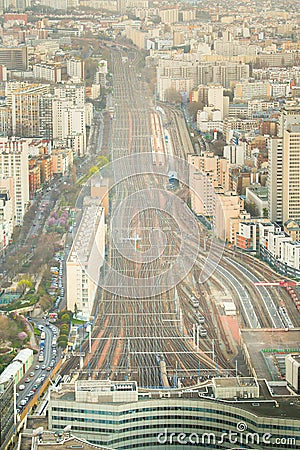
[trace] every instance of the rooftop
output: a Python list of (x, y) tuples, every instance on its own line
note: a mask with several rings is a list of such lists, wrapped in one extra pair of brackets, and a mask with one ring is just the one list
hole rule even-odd
[(213, 381), (216, 387), (226, 387), (230, 388), (235, 387), (248, 387), (246, 386), (252, 387), (256, 387), (257, 385), (257, 381), (252, 377), (231, 377), (227, 378), (214, 378)]
[(263, 186), (250, 186), (246, 188), (246, 190), (250, 190), (252, 192), (258, 197), (263, 200), (267, 200), (268, 198), (268, 191), (267, 187)]
[(76, 382), (76, 390), (79, 391), (101, 392), (124, 391), (137, 391), (137, 386), (136, 382), (113, 382), (105, 380), (93, 381), (80, 380)]
[(77, 262), (78, 260), (83, 264), (87, 264), (89, 260), (91, 249), (94, 244), (95, 238), (95, 233), (97, 229), (103, 209), (99, 204), (99, 202), (94, 200), (94, 203), (90, 203), (84, 210), (81, 222), (74, 240), (68, 260), (68, 261), (73, 262)]
[(17, 361), (15, 360), (4, 369), (0, 376), (0, 384), (5, 383), (11, 379), (11, 377), (14, 377), (17, 372), (22, 368), (22, 363), (19, 361)]
[(25, 363), (32, 355), (33, 357), (33, 350), (28, 348), (24, 349), (22, 349), (16, 356), (14, 359), (14, 361), (22, 361), (20, 362)]
[(68, 449), (75, 448), (83, 450), (101, 449), (105, 449), (109, 450), (109, 447), (103, 447), (103, 446), (90, 443), (83, 439), (73, 436), (70, 431), (64, 432), (59, 434), (51, 431), (43, 431), (43, 426), (34, 430), (27, 430), (21, 434), (21, 448), (24, 450), (34, 450), (43, 449), (48, 450), (49, 448), (52, 450)]
[[(257, 416), (287, 418), (299, 420), (300, 414), (300, 397), (294, 396), (283, 396), (277, 395), (273, 397), (270, 392), (265, 380), (257, 380), (251, 377), (247, 377), (239, 379), (240, 378), (217, 378), (213, 380), (209, 380), (192, 388), (184, 389), (157, 390), (143, 389), (139, 389), (139, 394), (136, 401), (108, 401), (106, 400), (98, 402), (98, 408), (103, 407), (106, 412), (112, 408), (117, 413), (119, 405), (135, 404), (137, 408), (139, 402), (155, 402), (155, 408), (159, 399), (171, 400), (179, 402), (186, 400), (195, 402), (195, 406), (204, 401), (213, 403), (211, 405), (221, 403), (248, 411)], [(251, 388), (259, 385), (259, 397), (254, 399), (235, 399), (224, 400), (212, 398), (212, 385), (214, 380), (225, 388), (228, 387), (239, 387), (243, 386), (247, 387), (247, 382)], [(71, 384), (63, 384), (61, 390), (57, 392), (51, 391), (51, 398), (54, 402), (61, 400), (65, 402), (69, 401), (73, 404), (75, 400), (75, 383)], [(97, 383), (95, 380), (91, 383)], [(165, 397), (167, 392), (168, 398)]]

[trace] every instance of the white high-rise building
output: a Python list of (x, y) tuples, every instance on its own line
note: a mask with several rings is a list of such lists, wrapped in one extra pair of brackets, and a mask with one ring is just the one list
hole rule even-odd
[(52, 117), (53, 135), (53, 139), (57, 139), (61, 140), (67, 137), (66, 134), (65, 130), (67, 129), (67, 124), (64, 124), (65, 117), (65, 113), (64, 112), (66, 108), (71, 107), (72, 107), (72, 101), (69, 99), (60, 99), (56, 97), (52, 99)]
[(41, 97), (49, 92), (51, 86), (47, 84), (33, 84), (22, 82), (12, 82), (14, 81), (6, 83), (5, 90), (8, 112), (8, 127), (7, 131), (10, 136), (31, 137), (39, 137), (39, 131), (40, 119), (39, 114), (39, 106)]
[(61, 82), (61, 66), (57, 64), (36, 64), (34, 65), (33, 66), (33, 74), (34, 78), (39, 79), (41, 79), (55, 83), (60, 82)]
[(62, 132), (62, 138), (67, 139), (72, 148), (74, 153), (78, 156), (84, 156), (86, 149), (86, 121), (85, 123), (86, 116), (84, 107), (76, 107), (67, 107), (63, 108), (62, 115), (62, 121), (63, 125)]
[(65, 140), (68, 146), (72, 147), (74, 154), (79, 156), (83, 156), (86, 150), (86, 111), (85, 106), (76, 106), (72, 104), (72, 100), (68, 98), (62, 100), (57, 98), (53, 100), (53, 139), (60, 141)]
[[(0, 179), (0, 227), (1, 231), (0, 238), (0, 252), (8, 246), (10, 241), (12, 237), (14, 225), (14, 210), (13, 203), (14, 199), (11, 194), (11, 190), (9, 187), (10, 182), (13, 182), (13, 179), (9, 179), (3, 180)], [(6, 181), (8, 186), (4, 186)]]
[(283, 170), (282, 175), (283, 193), (282, 197), (283, 203), (283, 222), (286, 222), (289, 218), (300, 222), (300, 115), (299, 118), (299, 124), (295, 125), (290, 125), (287, 130), (284, 131), (283, 142)]
[(77, 312), (77, 316), (84, 320), (89, 320), (92, 314), (95, 299), (98, 286), (99, 276), (99, 271), (103, 264), (105, 255), (105, 233), (104, 208), (99, 205), (99, 201), (88, 197), (85, 200), (83, 216), (66, 263), (67, 291), (67, 308), (72, 311)]
[(210, 85), (208, 89), (208, 106), (213, 106), (215, 109), (220, 110), (222, 115), (222, 120), (223, 118), (223, 97), (224, 89), (222, 85)]
[(80, 59), (76, 59), (72, 58), (67, 61), (67, 74), (71, 77), (80, 80), (84, 80), (85, 74), (85, 63), (84, 61)]
[(85, 84), (83, 83), (71, 83), (67, 82), (69, 83), (65, 83), (57, 84), (54, 88), (54, 96), (62, 100), (71, 100), (74, 106), (84, 106), (85, 102)]
[(159, 15), (161, 19), (162, 23), (169, 24), (173, 24), (179, 21), (179, 11), (177, 7), (170, 8), (165, 9), (161, 9), (159, 12)]
[(283, 137), (285, 128), (286, 130), (291, 125), (296, 124), (296, 125), (300, 123), (300, 103), (296, 101), (292, 101), (287, 103), (281, 114), (279, 121), (279, 126), (278, 135), (282, 137)]
[(223, 154), (224, 158), (228, 159), (230, 164), (234, 164), (242, 166), (244, 164), (245, 158), (245, 149), (243, 145), (237, 145), (232, 144), (228, 145), (225, 145), (224, 148)]
[(0, 179), (13, 178), (14, 182), (14, 202), (15, 224), (21, 226), (23, 222), (23, 218), (29, 203), (29, 177), (28, 154), (28, 142), (26, 139), (6, 138), (0, 138)]
[(269, 218), (274, 221), (284, 222), (289, 219), (300, 220), (300, 178), (299, 174), (300, 154), (300, 105), (296, 102), (292, 102), (287, 104), (283, 110), (279, 122), (278, 137), (268, 139), (268, 157), (269, 161), (268, 180), (268, 208)]
[(283, 190), (282, 179), (282, 157), (283, 159), (282, 149), (283, 139), (280, 137), (272, 137), (268, 139), (268, 208), (268, 215), (270, 220), (276, 222), (282, 222), (282, 194)]

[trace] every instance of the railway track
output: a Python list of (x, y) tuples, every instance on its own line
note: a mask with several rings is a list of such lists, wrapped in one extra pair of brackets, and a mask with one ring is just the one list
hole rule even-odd
[[(179, 379), (185, 385), (194, 384), (200, 371), (209, 374), (235, 374), (227, 361), (231, 350), (224, 332), (218, 328), (218, 311), (211, 301), (212, 293), (209, 283), (199, 284), (199, 277), (208, 253), (201, 250), (193, 268), (175, 287), (170, 281), (170, 287), (160, 291), (158, 287), (163, 280), (161, 274), (171, 268), (180, 250), (185, 235), (188, 236), (190, 224), (187, 219), (176, 220), (176, 211), (170, 204), (172, 215), (166, 212), (164, 194), (160, 192), (165, 179), (153, 170), (137, 172), (127, 178), (123, 175), (131, 173), (130, 160), (125, 157), (152, 152), (150, 118), (153, 113), (150, 96), (136, 76), (133, 57), (124, 65), (118, 52), (114, 52), (111, 63), (114, 83), (114, 97), (115, 119), (111, 121), (111, 158), (113, 162), (122, 157), (123, 165), (114, 174), (116, 183), (111, 193), (112, 203), (112, 216), (125, 204), (117, 233), (110, 222), (108, 231), (110, 264), (119, 277), (108, 273), (98, 306), (98, 313), (92, 331), (92, 353), (88, 351), (88, 343), (84, 342), (81, 349), (86, 353), (83, 370), (79, 371), (79, 357), (66, 361), (63, 373), (78, 371), (81, 378), (107, 378), (119, 380), (129, 379), (138, 381), (139, 386), (157, 387), (177, 384)], [(267, 327), (281, 325), (280, 321), (274, 324), (269, 310), (271, 302), (261, 302), (261, 293), (253, 285), (253, 280), (259, 276), (259, 264), (248, 274), (241, 274), (238, 264), (232, 264), (236, 257), (234, 253), (225, 249), (219, 272), (215, 272), (211, 280), (220, 289), (221, 279), (228, 292), (235, 296), (234, 284), (239, 278), (251, 302), (256, 323), (252, 322), (240, 300), (240, 308), (244, 326)], [(185, 159), (191, 150), (186, 131), (180, 134), (179, 130), (184, 129), (182, 114), (175, 109), (169, 107), (166, 113), (175, 155)], [(206, 320), (208, 338), (200, 340), (199, 349), (195, 348), (192, 329), (195, 322), (195, 314), (185, 294), (191, 290), (191, 284), (201, 299), (199, 310)], [(280, 294), (271, 297), (275, 311), (280, 302)], [(267, 280), (275, 277), (273, 272), (264, 269), (264, 276)], [(165, 242), (162, 250), (159, 245), (162, 236), (154, 230), (161, 230)], [(191, 247), (199, 245), (198, 239), (189, 238)], [(291, 315), (290, 304), (287, 310), (296, 327), (296, 316)], [(136, 203), (134, 195), (146, 191)], [(156, 207), (151, 207), (152, 199), (156, 199)], [(233, 278), (234, 282), (227, 278), (229, 272)], [(151, 252), (159, 251), (155, 258)]]

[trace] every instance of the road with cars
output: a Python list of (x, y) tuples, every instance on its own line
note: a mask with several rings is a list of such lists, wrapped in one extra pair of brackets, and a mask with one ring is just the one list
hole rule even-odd
[[(34, 362), (17, 385), (17, 396), (16, 403), (17, 413), (20, 413), (24, 407), (28, 404), (32, 396), (40, 390), (46, 380), (51, 374), (52, 370), (60, 357), (60, 353), (57, 349), (57, 344), (54, 344), (58, 334), (58, 329), (55, 325), (48, 322), (47, 319), (33, 319), (32, 321), (37, 328), (41, 331), (41, 337), (43, 332), (45, 333), (45, 339), (39, 341), (39, 351), (37, 355), (35, 355)], [(42, 341), (44, 342), (44, 346), (40, 346)], [(43, 360), (41, 357), (42, 354)]]

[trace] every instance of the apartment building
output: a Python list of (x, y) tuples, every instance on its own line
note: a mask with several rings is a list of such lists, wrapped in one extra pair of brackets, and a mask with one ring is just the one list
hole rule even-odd
[(168, 24), (171, 25), (179, 21), (179, 11), (177, 6), (171, 8), (161, 9), (159, 11), (159, 15), (161, 19), (162, 23)]
[(108, 73), (108, 68), (107, 61), (105, 60), (99, 60), (97, 68), (97, 71), (95, 75), (95, 83), (98, 84), (99, 84), (104, 87), (106, 84), (106, 77)]
[[(220, 83), (224, 88), (229, 89), (238, 81), (249, 78), (249, 66), (248, 64), (233, 62), (223, 61), (221, 62), (217, 62), (210, 66), (212, 71), (212, 82), (216, 83)], [(205, 78), (202, 78), (201, 82), (199, 78), (199, 83), (204, 83)]]
[(236, 233), (235, 243), (236, 247), (245, 251), (255, 252), (257, 249), (257, 228), (256, 223), (248, 221), (246, 222), (241, 221), (239, 224), (239, 228), (237, 234)]
[(54, 9), (68, 10), (69, 9), (75, 8), (79, 6), (79, 0), (42, 0), (41, 3), (41, 5), (49, 6)]
[[(299, 240), (294, 240), (295, 236), (294, 232), (298, 234), (297, 227), (292, 227), (291, 233), (287, 232), (290, 231), (284, 226), (284, 230), (277, 224), (273, 222), (267, 223), (259, 223), (259, 236), (260, 256), (286, 276), (296, 277), (300, 277), (300, 245)], [(289, 221), (288, 225), (292, 225), (294, 221)]]
[(213, 187), (221, 186), (225, 189), (229, 189), (229, 164), (227, 159), (214, 155), (214, 152), (207, 151), (200, 155), (189, 155), (188, 158), (189, 164), (195, 167), (196, 171), (205, 172), (211, 172), (213, 177)]
[(85, 64), (84, 60), (71, 58), (72, 59), (67, 60), (67, 74), (72, 78), (74, 78), (80, 80), (84, 80), (85, 74)]
[(8, 111), (8, 133), (10, 136), (29, 137), (37, 137), (41, 134), (39, 132), (40, 122), (40, 100), (43, 95), (48, 93), (51, 85), (33, 84), (22, 82), (8, 82), (6, 85), (6, 96)]
[(198, 110), (197, 115), (197, 127), (200, 131), (204, 133), (212, 131), (212, 132), (217, 131), (221, 132), (223, 131), (223, 127), (222, 112), (219, 110), (217, 110), (213, 107), (204, 107), (203, 110), (204, 111)]
[(257, 209), (257, 215), (261, 217), (265, 217), (268, 210), (268, 190), (266, 186), (256, 185), (258, 184), (254, 184), (246, 188), (246, 201), (251, 204), (255, 205)]
[(214, 211), (214, 203), (213, 198), (214, 194), (213, 183), (213, 176), (212, 172), (202, 172), (193, 170), (192, 173), (190, 170), (190, 185), (191, 207), (195, 214), (199, 215), (212, 216)]
[(57, 83), (61, 82), (62, 78), (62, 72), (61, 65), (59, 64), (37, 64), (33, 65), (33, 78), (48, 81), (53, 83)]
[(215, 236), (223, 241), (230, 241), (231, 234), (230, 233), (230, 220), (239, 217), (244, 208), (243, 200), (239, 196), (232, 192), (225, 192), (221, 190), (216, 191), (214, 201), (214, 230)]
[(245, 150), (244, 145), (239, 145), (231, 144), (229, 145), (225, 145), (224, 148), (223, 154), (224, 158), (228, 159), (229, 163), (231, 164), (243, 166), (245, 159)]
[(52, 140), (54, 136), (53, 133), (53, 113), (54, 115), (53, 106), (53, 102), (54, 98), (52, 94), (46, 94), (40, 97), (39, 104), (39, 127), (40, 137), (48, 140)]
[(271, 87), (269, 82), (265, 81), (257, 81), (251, 80), (249, 81), (248, 80), (237, 83), (234, 89), (234, 98), (240, 100), (250, 100), (256, 98), (271, 98)]
[(283, 187), (282, 196), (283, 209), (282, 210), (282, 215), (283, 223), (289, 219), (300, 220), (300, 115), (299, 118), (299, 125), (291, 125), (288, 129), (284, 131), (283, 142), (283, 160), (282, 183)]
[(208, 96), (207, 103), (208, 101), (208, 106), (212, 106), (216, 109), (220, 111), (221, 111), (221, 120), (228, 115), (229, 99), (229, 97), (225, 97), (224, 94), (224, 87), (221, 85), (215, 84), (213, 84), (208, 86)]
[(281, 261), (282, 263), (287, 265), (287, 266), (297, 270), (299, 274), (300, 268), (300, 242), (298, 241), (292, 241), (285, 242), (283, 246), (282, 247), (282, 254)]
[(42, 186), (41, 179), (41, 172), (40, 167), (39, 163), (38, 165), (36, 160), (32, 159), (29, 162), (29, 190), (30, 198), (34, 198), (33, 197), (38, 190), (41, 189), (41, 184)]
[(289, 385), (297, 394), (300, 394), (300, 355), (299, 353), (295, 353), (293, 354), (287, 355), (285, 359), (286, 369), (286, 378)]
[(267, 142), (269, 167), (268, 170), (268, 209), (269, 217), (272, 221), (285, 222), (290, 219), (298, 221), (300, 216), (300, 210), (298, 193), (300, 188), (299, 166), (300, 162), (300, 104), (296, 101), (292, 101), (287, 103), (281, 113), (279, 120), (278, 133), (278, 137), (270, 137)]
[(40, 100), (40, 110), (39, 119), (40, 133), (41, 137), (52, 141), (57, 145), (63, 145), (67, 147), (71, 147), (75, 154), (79, 156), (85, 155), (86, 147), (86, 119), (88, 119), (88, 125), (90, 125), (92, 120), (93, 112), (92, 106), (82, 103), (81, 95), (76, 100), (76, 93), (71, 91), (71, 95), (66, 95), (62, 98), (50, 94), (42, 96)]
[(281, 112), (279, 119), (278, 136), (283, 137), (284, 133), (284, 130), (290, 128), (291, 125), (298, 125), (300, 122), (300, 103), (298, 99), (294, 100), (288, 100), (285, 105)]
[(70, 107), (66, 105), (63, 105), (62, 112), (62, 132), (61, 136), (56, 136), (56, 137), (64, 139), (77, 133), (86, 136), (86, 116), (85, 107), (73, 107), (75, 106)]
[(227, 89), (231, 88), (232, 84), (249, 77), (249, 66), (243, 63), (229, 62), (228, 61), (206, 62), (194, 60), (188, 56), (183, 54), (181, 58), (177, 57), (176, 59), (168, 58), (158, 58), (157, 77), (157, 92), (160, 98), (163, 98), (163, 84), (159, 81), (162, 77), (166, 79), (186, 79), (193, 80), (192, 86), (188, 94), (190, 94), (195, 86), (203, 85), (203, 87), (212, 83), (220, 85)]
[(12, 238), (14, 222), (13, 209), (13, 197), (11, 196), (10, 189), (6, 187), (1, 187), (1, 179), (0, 181), (0, 240), (0, 252), (6, 248), (9, 244)]
[(259, 129), (259, 120), (257, 119), (241, 119), (232, 117), (228, 117), (224, 119), (223, 124), (223, 131), (226, 137), (226, 139), (227, 143), (230, 139), (229, 136), (230, 136), (230, 132), (235, 131), (247, 132), (252, 131), (256, 129)]
[(242, 118), (246, 118), (249, 116), (247, 103), (233, 103), (229, 104), (228, 112), (228, 116), (238, 118), (236, 117)]
[(73, 154), (72, 149), (68, 148), (53, 148), (51, 153), (52, 161), (52, 168), (53, 174), (59, 174), (64, 176), (64, 175), (68, 174), (70, 169), (73, 165)]
[(81, 82), (74, 83), (68, 82), (66, 83), (61, 83), (54, 86), (53, 92), (54, 96), (62, 100), (70, 100), (74, 106), (84, 106), (85, 102), (85, 84)]
[(227, 191), (229, 188), (229, 164), (228, 160), (217, 156), (210, 152), (204, 152), (202, 156), (196, 155), (188, 155), (189, 171), (189, 181), (191, 200), (191, 206), (193, 211), (197, 214), (213, 217), (215, 211), (215, 206), (216, 202), (215, 195), (215, 189), (222, 187)]
[(4, 66), (9, 70), (18, 70), (22, 71), (27, 70), (28, 66), (28, 61), (27, 48), (26, 46), (12, 47), (8, 47), (0, 46), (0, 64)]
[(252, 99), (254, 100), (249, 100), (247, 103), (247, 115), (251, 118), (256, 114), (259, 112), (264, 111), (272, 111), (279, 110), (279, 102), (277, 101), (258, 99)]
[(167, 90), (173, 88), (179, 92), (185, 92), (189, 95), (193, 87), (198, 84), (197, 81), (197, 66), (194, 62), (169, 59), (166, 60), (160, 59), (157, 69), (157, 93), (160, 100), (165, 101), (165, 95)]
[(6, 82), (7, 80), (7, 70), (6, 66), (2, 65), (0, 65), (0, 81), (2, 82)]
[(277, 67), (282, 67), (286, 68), (288, 66), (293, 67), (295, 64), (297, 56), (296, 52), (272, 52), (268, 53), (266, 52), (264, 53), (260, 53), (260, 54), (256, 56), (256, 62), (262, 66), (268, 66), (271, 68)]
[(229, 40), (222, 38), (224, 39), (216, 39), (214, 42), (214, 48), (217, 54), (221, 55), (225, 57), (229, 57), (245, 55), (255, 57), (260, 49), (258, 45), (248, 43), (244, 43), (240, 41), (234, 40)]
[(0, 7), (6, 10), (11, 10), (11, 8), (16, 11), (24, 11), (31, 6), (30, 0), (1, 0), (0, 3)]
[(270, 231), (268, 234), (268, 250), (272, 256), (276, 259), (281, 260), (283, 260), (284, 251), (283, 248), (285, 243), (288, 242), (292, 242), (292, 238), (284, 232), (280, 230), (279, 232), (277, 231)]
[(8, 138), (0, 138), (0, 180), (3, 179), (12, 178), (14, 183), (14, 203), (15, 225), (22, 225), (23, 221), (23, 218), (29, 203), (29, 178), (28, 155), (28, 141), (24, 139)]
[(282, 97), (286, 97), (289, 93), (291, 89), (290, 85), (290, 81), (289, 80), (283, 83), (277, 82), (271, 82), (270, 84), (271, 92), (271, 96), (275, 98)]
[(83, 209), (83, 215), (66, 263), (67, 295), (67, 309), (77, 312), (77, 316), (85, 320), (90, 320), (93, 310), (96, 293), (98, 287), (99, 273), (104, 261), (105, 253), (105, 233), (104, 208), (99, 205), (99, 200), (90, 198), (85, 198)]

